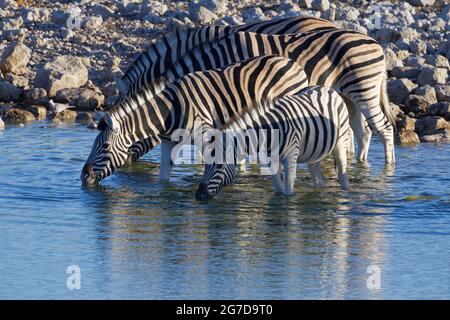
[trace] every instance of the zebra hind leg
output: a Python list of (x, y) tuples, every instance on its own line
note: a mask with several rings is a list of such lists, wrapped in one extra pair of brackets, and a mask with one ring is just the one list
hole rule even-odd
[(294, 193), (294, 187), (296, 176), (297, 162), (298, 156), (298, 152), (293, 152), (285, 159), (282, 162), (284, 174), (284, 195), (293, 195)]
[(312, 163), (307, 163), (307, 165), (313, 179), (314, 187), (319, 188), (320, 188), (324, 187), (325, 183), (325, 179), (322, 171), (319, 162), (316, 162)]
[(368, 153), (372, 132), (367, 124), (366, 120), (364, 116), (361, 112), (357, 110), (350, 117), (350, 124), (354, 134), (357, 141), (358, 146), (357, 161), (367, 161)]
[(169, 181), (171, 172), (173, 165), (175, 159), (172, 159), (172, 151), (174, 147), (177, 143), (173, 141), (163, 140), (161, 142), (161, 158), (160, 169), (159, 180), (162, 181)]
[(349, 181), (348, 176), (346, 172), (347, 164), (347, 144), (348, 142), (344, 139), (340, 139), (332, 153), (335, 163), (337, 174), (338, 179), (342, 189), (347, 190), (349, 186)]

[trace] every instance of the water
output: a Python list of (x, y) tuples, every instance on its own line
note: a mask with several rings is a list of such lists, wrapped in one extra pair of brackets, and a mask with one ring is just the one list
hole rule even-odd
[[(238, 298), (259, 299), (337, 299), (450, 298), (450, 178), (448, 174), (450, 159), (450, 144), (435, 145), (423, 144), (416, 147), (396, 147), (397, 164), (394, 171), (384, 170), (382, 145), (376, 141), (371, 145), (370, 166), (352, 163), (349, 169), (351, 189), (343, 193), (333, 178), (330, 164), (326, 165), (327, 186), (321, 190), (313, 189), (307, 171), (300, 165), (295, 197), (274, 197), (270, 179), (258, 177), (256, 169), (240, 175), (236, 184), (225, 189), (220, 197), (208, 203), (199, 203), (194, 200), (194, 193), (201, 174), (201, 166), (176, 166), (171, 184), (158, 184), (159, 151), (155, 150), (135, 166), (123, 169), (94, 188), (82, 188), (79, 178), (81, 168), (88, 154), (96, 132), (79, 125), (56, 126), (44, 121), (22, 127), (9, 127), (0, 134), (0, 298), (50, 298), (73, 299), (77, 298), (222, 299)], [(81, 287), (78, 291), (66, 288), (67, 267), (76, 264), (81, 269)], [(367, 285), (368, 269), (380, 275), (379, 290)]]

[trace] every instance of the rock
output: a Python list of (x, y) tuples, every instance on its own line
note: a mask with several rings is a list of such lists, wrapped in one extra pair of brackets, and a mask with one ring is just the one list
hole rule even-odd
[(385, 50), (385, 54), (386, 70), (389, 71), (390, 71), (397, 67), (403, 67), (403, 64), (401, 60), (399, 59), (398, 58), (396, 54), (392, 49), (388, 48), (386, 49)]
[(56, 113), (53, 117), (53, 121), (73, 121), (75, 120), (77, 116), (77, 112), (73, 110), (69, 109), (66, 109), (58, 113)]
[(103, 20), (102, 16), (91, 16), (87, 17), (83, 20), (82, 27), (88, 30), (95, 31), (100, 28), (103, 22)]
[(0, 59), (0, 70), (6, 73), (11, 72), (19, 75), (26, 72), (26, 67), (31, 57), (31, 51), (28, 47), (21, 43), (17, 42), (11, 42), (5, 49), (2, 53)]
[(399, 40), (401, 36), (400, 33), (395, 30), (388, 28), (380, 28), (376, 33), (375, 37), (379, 42), (384, 43), (390, 43), (395, 42)]
[(448, 125), (447, 121), (443, 118), (438, 116), (427, 116), (417, 120), (415, 126), (415, 131), (420, 135), (418, 136), (430, 135), (439, 133), (439, 130), (447, 129)]
[(88, 71), (86, 67), (82, 62), (80, 58), (69, 56), (59, 56), (54, 60), (45, 64), (42, 68), (38, 70), (34, 81), (35, 87), (43, 88), (47, 91), (49, 96), (51, 97), (55, 96), (57, 91), (68, 88), (77, 88), (82, 86), (88, 81)]
[(22, 124), (34, 121), (35, 119), (34, 115), (29, 111), (15, 108), (11, 108), (5, 112), (3, 116), (6, 123), (17, 124)]
[(42, 120), (46, 119), (46, 117), (47, 111), (45, 107), (41, 105), (35, 105), (27, 107), (27, 111), (30, 111), (38, 120)]
[(330, 4), (328, 0), (313, 0), (312, 4), (312, 8), (315, 10), (320, 11), (324, 11), (329, 9), (330, 8)]
[(12, 84), (5, 81), (0, 81), (0, 101), (7, 102), (18, 102), (20, 99), (23, 92), (23, 91)]
[(28, 79), (25, 77), (18, 75), (10, 73), (9, 73), (5, 75), (5, 80), (6, 80), (10, 83), (19, 88), (26, 89), (28, 89)]
[(420, 141), (426, 143), (438, 143), (443, 141), (445, 133), (440, 134), (426, 135), (420, 137)]
[(415, 128), (416, 119), (408, 116), (404, 116), (401, 120), (396, 123), (398, 130), (412, 130), (412, 132)]
[(98, 93), (94, 90), (87, 88), (71, 88), (58, 91), (54, 99), (58, 103), (67, 103), (74, 106), (79, 110), (90, 111), (95, 109), (99, 107), (104, 104), (104, 95)]
[(191, 3), (194, 4), (190, 6), (190, 13), (192, 18), (197, 21), (204, 24), (209, 24), (214, 21), (218, 19), (217, 15), (206, 8), (202, 6), (197, 5), (199, 4)]
[(255, 8), (251, 8), (244, 11), (243, 16), (245, 23), (249, 23), (261, 21), (266, 19), (266, 18), (261, 8), (257, 7)]
[(436, 102), (434, 101), (430, 101), (427, 97), (422, 95), (413, 94), (408, 96), (405, 102), (405, 107), (406, 105), (407, 112), (419, 113), (420, 112), (426, 112), (430, 105), (431, 105)]
[(299, 0), (298, 3), (298, 5), (302, 8), (308, 9), (312, 8), (312, 4), (313, 0)]
[(403, 67), (396, 67), (392, 69), (390, 74), (394, 77), (397, 78), (401, 78), (416, 79), (419, 74), (421, 70), (418, 68), (411, 67), (407, 66)]
[(91, 11), (96, 15), (99, 16), (101, 16), (103, 20), (105, 20), (109, 18), (114, 17), (115, 11), (105, 5), (101, 4), (96, 4), (91, 7)]
[(425, 59), (425, 62), (435, 67), (441, 68), (445, 68), (450, 69), (450, 65), (448, 59), (445, 57), (441, 55), (437, 54), (429, 56), (428, 55)]
[(436, 92), (437, 100), (440, 102), (446, 102), (444, 101), (450, 102), (450, 84), (442, 85), (439, 84), (434, 86)]
[(200, 0), (199, 3), (202, 6), (215, 13), (216, 14), (223, 15), (221, 14), (226, 14), (228, 10), (228, 1), (226, 0)]
[(450, 102), (441, 102), (433, 104), (429, 107), (426, 113), (426, 115), (436, 116), (440, 116), (444, 118), (448, 121), (450, 120)]
[(75, 120), (77, 123), (88, 124), (92, 122), (93, 122), (93, 114), (89, 112), (85, 112), (81, 113), (78, 113), (75, 119)]
[(427, 84), (431, 85), (440, 84), (445, 84), (448, 75), (448, 71), (446, 69), (442, 68), (437, 68), (430, 66), (423, 68), (418, 76), (417, 80), (419, 85), (422, 86)]
[(416, 54), (421, 55), (425, 54), (427, 49), (427, 47), (426, 43), (422, 40), (418, 39), (415, 39), (410, 42), (409, 47), (410, 51)]
[(407, 0), (408, 3), (414, 6), (424, 7), (425, 6), (432, 6), (434, 4), (435, 0)]
[(399, 136), (398, 137), (399, 139), (399, 143), (403, 145), (410, 145), (419, 144), (420, 142), (419, 136), (412, 130), (403, 130), (399, 132)]
[(32, 104), (42, 105), (46, 105), (48, 104), (48, 100), (47, 93), (45, 89), (39, 88), (30, 88), (32, 89), (25, 90), (23, 94), (23, 101), (25, 104), (34, 105)]
[(388, 80), (388, 85), (387, 87), (389, 98), (393, 103), (398, 104), (404, 104), (405, 101), (409, 94), (416, 86), (411, 80), (404, 78), (402, 79)]

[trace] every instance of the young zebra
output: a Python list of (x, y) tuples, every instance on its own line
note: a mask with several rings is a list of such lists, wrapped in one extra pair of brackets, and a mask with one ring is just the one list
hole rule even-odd
[[(210, 26), (174, 32), (162, 38), (148, 47), (146, 51), (139, 56), (127, 70), (121, 79), (116, 79), (119, 95), (118, 102), (127, 97), (132, 97), (139, 94), (149, 99), (163, 90), (167, 84), (181, 77), (185, 72), (169, 80), (163, 76), (168, 69), (175, 64), (184, 56), (196, 49), (201, 48), (206, 44), (223, 39), (235, 32), (242, 31), (276, 35), (301, 33), (338, 28), (332, 23), (323, 19), (305, 16), (276, 19), (229, 27), (217, 26)], [(160, 143), (160, 139), (146, 139), (135, 143), (130, 149), (130, 160), (134, 161), (139, 158)], [(162, 153), (170, 152), (173, 145), (162, 140)], [(166, 163), (161, 163), (161, 169), (166, 172)]]
[[(275, 151), (279, 156), (279, 163), (278, 170), (272, 175), (275, 192), (287, 195), (293, 194), (297, 162), (307, 162), (316, 184), (321, 186), (323, 177), (320, 167), (319, 162), (331, 153), (335, 160), (338, 179), (343, 189), (348, 189), (348, 180), (346, 169), (349, 123), (348, 112), (343, 100), (337, 92), (329, 88), (317, 86), (304, 89), (298, 95), (282, 97), (270, 103), (251, 109), (235, 121), (224, 127), (228, 130), (241, 132), (250, 129), (258, 130), (265, 129), (267, 133), (267, 140), (272, 142), (267, 144), (267, 151), (273, 159)], [(196, 200), (207, 200), (217, 195), (224, 186), (231, 183), (236, 174), (236, 163), (241, 160), (239, 152), (236, 152), (237, 143), (233, 143), (234, 152), (230, 163), (225, 162), (220, 164), (216, 163), (207, 164), (200, 184), (196, 194)], [(279, 136), (278, 150), (272, 150), (274, 139), (276, 144), (278, 137), (274, 137), (274, 132), (278, 132)], [(226, 145), (219, 144), (219, 152), (226, 152)], [(223, 141), (227, 142), (225, 133), (223, 133)]]
[[(366, 120), (372, 129), (380, 135), (384, 143), (386, 164), (391, 164), (395, 162), (393, 139), (393, 127), (395, 116), (390, 108), (386, 90), (386, 80), (384, 54), (382, 48), (374, 39), (355, 31), (334, 29), (329, 29), (293, 35), (269, 35), (246, 32), (236, 32), (224, 37), (218, 37), (218, 41), (210, 40), (182, 57), (175, 65), (165, 64), (166, 68), (163, 75), (156, 80), (143, 77), (148, 86), (156, 85), (162, 87), (164, 83), (169, 83), (190, 72), (223, 67), (236, 62), (261, 55), (272, 54), (288, 57), (301, 65), (304, 69), (312, 85), (322, 85), (334, 88), (342, 94), (349, 108), (350, 114), (350, 124), (355, 134), (359, 147), (357, 156), (358, 160), (367, 160), (368, 149), (370, 143), (371, 131), (367, 125)], [(145, 141), (131, 151), (138, 157), (153, 147), (150, 143)], [(182, 51), (187, 52), (186, 48), (187, 42), (182, 42), (184, 46)], [(168, 146), (168, 150), (174, 146)]]
[[(115, 108), (108, 111), (99, 123), (98, 127), (101, 131), (94, 142), (91, 152), (82, 171), (81, 178), (83, 182), (90, 184), (94, 183), (110, 175), (115, 169), (120, 167), (126, 162), (129, 148), (133, 143), (145, 139), (151, 139), (155, 141), (161, 137), (170, 140), (174, 132), (178, 129), (185, 129), (191, 134), (193, 130), (195, 121), (200, 121), (204, 129), (220, 127), (245, 110), (253, 107), (255, 101), (270, 101), (278, 97), (295, 94), (308, 85), (307, 77), (301, 68), (293, 61), (284, 57), (272, 56), (264, 56), (247, 60), (222, 69), (211, 70), (189, 74), (171, 84), (162, 92), (149, 100), (145, 100), (139, 104), (132, 98), (126, 98)], [(171, 153), (162, 153), (161, 162), (171, 163)], [(168, 172), (162, 172), (167, 178), (170, 173), (171, 165)]]

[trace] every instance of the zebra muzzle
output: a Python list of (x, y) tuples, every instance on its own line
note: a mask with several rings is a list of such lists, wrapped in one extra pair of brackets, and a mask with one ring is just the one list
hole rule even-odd
[(209, 193), (207, 189), (207, 184), (201, 183), (199, 186), (199, 187), (196, 192), (195, 197), (197, 201), (206, 201), (211, 199), (212, 197)]
[(81, 179), (84, 184), (86, 184), (91, 185), (96, 183), (97, 181), (95, 173), (91, 164), (85, 164), (82, 171), (81, 175)]

